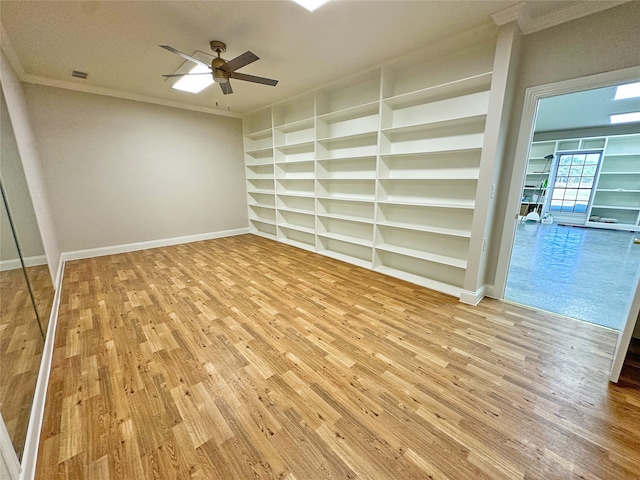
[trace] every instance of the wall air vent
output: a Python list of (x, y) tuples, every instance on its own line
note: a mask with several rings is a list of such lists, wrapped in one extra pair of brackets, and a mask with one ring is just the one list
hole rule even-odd
[(83, 79), (87, 79), (88, 75), (88, 73), (74, 70), (72, 70), (71, 75), (73, 77)]

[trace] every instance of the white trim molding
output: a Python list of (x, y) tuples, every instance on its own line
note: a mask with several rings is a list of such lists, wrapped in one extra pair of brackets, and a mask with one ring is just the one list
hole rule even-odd
[(25, 74), (24, 69), (14, 48), (10, 38), (7, 33), (1, 21), (0, 22), (0, 44), (3, 51), (9, 63), (13, 68), (19, 78), (22, 78)]
[(625, 326), (619, 335), (614, 354), (610, 374), (610, 381), (614, 383), (618, 383), (619, 379), (629, 348), (630, 343), (638, 318), (640, 318), (640, 270), (636, 277), (636, 286), (633, 294), (629, 301), (627, 318)]
[(81, 92), (141, 102), (192, 111), (235, 118), (242, 118), (241, 114), (218, 108), (214, 108), (163, 99), (162, 98), (126, 92), (120, 90), (110, 89), (88, 85), (83, 85), (72, 82), (47, 78), (29, 74), (25, 74), (19, 78), (26, 83), (41, 85)]
[(478, 305), (483, 298), (485, 297), (486, 293), (486, 285), (484, 285), (474, 292), (466, 290), (462, 290), (460, 294), (460, 302), (474, 306)]
[[(18, 480), (35, 480), (35, 474), (39, 442), (41, 434), (47, 392), (50, 375), (58, 319), (58, 315), (62, 288), (56, 288), (43, 349), (40, 366), (29, 419), (21, 465), (22, 469)], [(55, 281), (56, 285), (61, 285), (64, 269), (64, 263), (62, 263)]]
[(529, 34), (544, 30), (556, 26), (593, 14), (630, 2), (631, 0), (610, 0), (605, 2), (585, 1), (575, 2), (571, 5), (562, 9), (536, 17), (528, 15), (523, 23), (523, 33)]
[[(43, 265), (47, 265), (47, 261), (46, 256), (42, 255), (37, 256), (25, 257), (23, 260), (26, 267), (38, 266)], [(17, 269), (22, 267), (21, 259), (15, 258), (17, 259), (12, 259), (0, 261), (0, 271), (4, 271)]]
[(506, 9), (491, 15), (491, 17), (495, 24), (499, 26), (505, 25), (514, 21), (517, 21), (522, 31), (524, 31), (523, 24), (527, 24), (528, 14), (528, 10), (525, 3), (521, 2)]
[(491, 17), (495, 24), (499, 26), (504, 25), (513, 21), (517, 21), (522, 31), (525, 35), (537, 32), (575, 20), (632, 1), (633, 0), (610, 0), (606, 2), (596, 2), (586, 1), (576, 2), (570, 6), (541, 15), (537, 16), (531, 15), (530, 3), (522, 2), (494, 14)]
[(17, 456), (9, 434), (1, 414), (0, 412), (0, 478), (8, 480), (17, 480), (20, 473), (20, 463)]
[(61, 262), (117, 254), (168, 246), (195, 242), (249, 233), (249, 227), (237, 229), (221, 231), (178, 237), (148, 241), (81, 250), (65, 252), (61, 253)]

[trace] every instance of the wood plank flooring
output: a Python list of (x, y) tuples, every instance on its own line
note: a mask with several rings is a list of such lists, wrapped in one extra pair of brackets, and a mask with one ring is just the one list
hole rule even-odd
[(249, 234), (208, 241), (67, 263), (37, 469), (37, 479), (443, 479), (638, 479), (640, 471), (640, 390), (607, 383), (615, 335), (614, 331), (488, 299), (475, 308), (459, 303), (457, 299), (363, 269)]

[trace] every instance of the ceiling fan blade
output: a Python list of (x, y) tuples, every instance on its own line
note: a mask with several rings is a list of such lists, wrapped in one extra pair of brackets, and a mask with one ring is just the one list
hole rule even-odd
[(235, 72), (231, 72), (229, 77), (239, 80), (262, 84), (266, 85), (273, 86), (277, 85), (278, 81), (279, 80), (275, 80), (267, 78)]
[(230, 94), (234, 92), (233, 91), (231, 87), (230, 82), (226, 81), (228, 82), (223, 83), (219, 83), (219, 84), (224, 95)]
[(184, 53), (179, 51), (172, 47), (167, 45), (159, 45), (160, 47), (178, 55), (187, 60), (197, 64), (202, 65), (208, 68), (212, 68), (208, 64), (188, 55)]
[(171, 74), (167, 74), (161, 76), (168, 78), (195, 75), (210, 75), (213, 73), (209, 72), (198, 72), (194, 73), (189, 73)]
[(222, 69), (228, 72), (232, 72), (259, 59), (259, 57), (249, 51), (248, 51), (233, 59), (226, 62), (221, 68)]

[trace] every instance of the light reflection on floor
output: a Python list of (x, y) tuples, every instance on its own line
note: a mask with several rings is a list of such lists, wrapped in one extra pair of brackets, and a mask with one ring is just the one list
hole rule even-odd
[(624, 326), (628, 306), (635, 284), (637, 271), (640, 264), (640, 244), (634, 244), (634, 237), (640, 237), (640, 233), (636, 233), (533, 223), (518, 223), (505, 295), (505, 299), (537, 308), (613, 328), (620, 329)]

